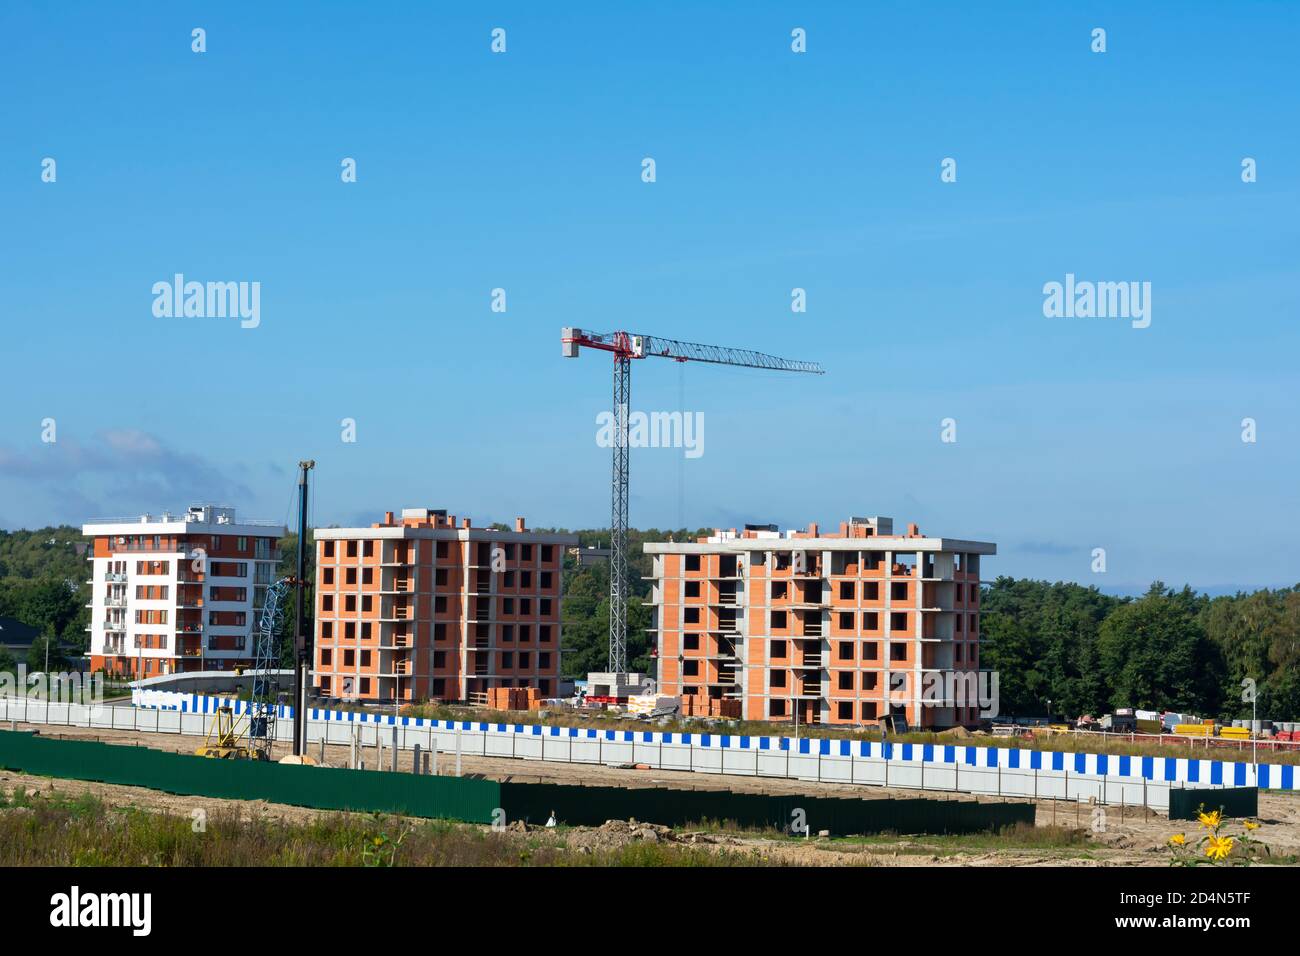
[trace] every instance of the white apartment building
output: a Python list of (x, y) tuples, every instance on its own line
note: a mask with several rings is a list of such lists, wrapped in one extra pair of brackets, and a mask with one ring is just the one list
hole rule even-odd
[(93, 539), (88, 559), (92, 565), (90, 643), (91, 670), (136, 677), (149, 677), (186, 671), (231, 669), (252, 662), (257, 619), (268, 586), (273, 583), (279, 556), (277, 544), (284, 527), (265, 521), (237, 521), (234, 509), (207, 505), (190, 507), (184, 514), (142, 515), (132, 519), (107, 519), (84, 524), (83, 534)]

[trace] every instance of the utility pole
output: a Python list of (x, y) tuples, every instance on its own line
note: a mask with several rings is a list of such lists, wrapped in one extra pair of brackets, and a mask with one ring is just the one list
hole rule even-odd
[(307, 702), (308, 698), (312, 643), (306, 615), (306, 546), (308, 503), (308, 473), (315, 465), (314, 459), (299, 461), (299, 506), (296, 575), (297, 595), (295, 625), (295, 653), (293, 743), (293, 755), (300, 757), (305, 755)]

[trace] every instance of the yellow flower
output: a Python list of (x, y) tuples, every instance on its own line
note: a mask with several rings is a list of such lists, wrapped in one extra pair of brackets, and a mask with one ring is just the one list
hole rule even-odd
[(1169, 840), (1169, 843), (1176, 846), (1181, 846), (1185, 845), (1186, 841), (1185, 835), (1181, 833), (1173, 835)]
[(1259, 823), (1249, 821), (1245, 821), (1244, 826), (1248, 831), (1252, 831), (1258, 829), (1260, 825)]
[(384, 841), (382, 837), (376, 837), (373, 839), (373, 843), (376, 847), (382, 845)]
[(1209, 829), (1217, 828), (1222, 823), (1222, 815), (1220, 810), (1216, 810), (1211, 813), (1202, 812), (1198, 815), (1198, 819), (1201, 825)]
[(1234, 842), (1233, 838), (1229, 837), (1224, 837), (1210, 836), (1205, 852), (1207, 857), (1217, 861), (1223, 859), (1231, 852)]

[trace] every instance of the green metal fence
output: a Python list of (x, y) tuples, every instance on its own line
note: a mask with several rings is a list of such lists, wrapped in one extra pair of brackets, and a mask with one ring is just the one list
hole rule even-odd
[(1209, 813), (1220, 809), (1225, 817), (1252, 817), (1258, 815), (1258, 788), (1250, 787), (1216, 789), (1170, 789), (1169, 820), (1195, 820), (1202, 808)]
[(437, 776), (322, 768), (238, 760), (209, 759), (146, 748), (44, 738), (35, 735), (0, 731), (0, 767), (39, 775), (138, 786), (172, 793), (245, 800), (257, 800), (324, 809), (384, 812), (424, 817), (438, 817), (482, 823), (492, 822), (494, 809), (501, 807), (500, 785), (493, 781)]
[(560, 822), (570, 825), (599, 825), (611, 819), (633, 819), (674, 827), (708, 821), (733, 821), (741, 827), (787, 830), (794, 821), (803, 820), (814, 833), (827, 830), (836, 835), (881, 833), (964, 833), (991, 830), (1013, 824), (1035, 822), (1033, 803), (982, 803), (954, 800), (815, 797), (651, 788), (628, 788), (506, 783), (475, 779), (202, 758), (141, 747), (120, 746), (87, 741), (55, 740), (29, 734), (0, 731), (0, 768), (40, 775), (143, 787), (172, 793), (269, 802), (325, 809), (389, 813), (481, 823), (493, 823), (495, 811), (504, 810), (505, 822), (520, 820), (540, 825), (554, 810)]
[(659, 788), (628, 788), (502, 783), (501, 798), (509, 820), (543, 823), (553, 810), (560, 822), (571, 825), (598, 825), (613, 819), (630, 819), (676, 827), (706, 821), (733, 821), (742, 828), (787, 830), (798, 818), (806, 822), (813, 834), (825, 830), (835, 835), (871, 834), (890, 831), (902, 833), (965, 833), (992, 830), (1018, 823), (1034, 824), (1035, 806), (1031, 803), (982, 803), (960, 800), (813, 797), (802, 795), (772, 795)]

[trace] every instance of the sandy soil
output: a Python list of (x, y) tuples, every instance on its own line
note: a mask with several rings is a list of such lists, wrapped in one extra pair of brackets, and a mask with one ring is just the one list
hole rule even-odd
[[(822, 865), (1066, 865), (1101, 866), (1167, 865), (1166, 840), (1175, 832), (1193, 832), (1197, 825), (1170, 821), (1151, 811), (1107, 807), (1097, 820), (1092, 806), (1040, 800), (1036, 819), (1039, 826), (1055, 825), (1090, 831), (1087, 845), (1056, 849), (1023, 848), (955, 849), (924, 837), (877, 838), (865, 841), (824, 839), (790, 840), (721, 832), (673, 831), (664, 827), (613, 821), (602, 827), (565, 829), (565, 838), (575, 849), (615, 846), (643, 840), (756, 851), (783, 862)], [(697, 774), (685, 771), (637, 770), (587, 765), (462, 756), (461, 773), (504, 781), (613, 785), (631, 787), (670, 786), (675, 788), (776, 794), (916, 796), (916, 792), (777, 779)], [(93, 794), (111, 805), (127, 805), (188, 815), (196, 806), (215, 812), (252, 814), (277, 821), (305, 823), (326, 811), (253, 801), (239, 801), (169, 794), (140, 788), (72, 780), (49, 780), (0, 770), (0, 789), (55, 790), (64, 795)], [(1260, 829), (1253, 835), (1279, 853), (1300, 854), (1300, 795), (1264, 793), (1260, 796)], [(86, 739), (189, 753), (203, 742), (201, 738), (128, 731), (21, 725), (51, 738)], [(347, 766), (348, 747), (330, 746), (324, 755), (329, 766)], [(454, 756), (441, 755), (438, 770), (443, 773), (454, 773)], [(399, 770), (411, 770), (412, 754), (400, 754)], [(943, 799), (994, 800), (950, 793)], [(376, 765), (373, 747), (364, 755), (367, 766)], [(276, 757), (288, 752), (287, 746), (276, 746)]]

